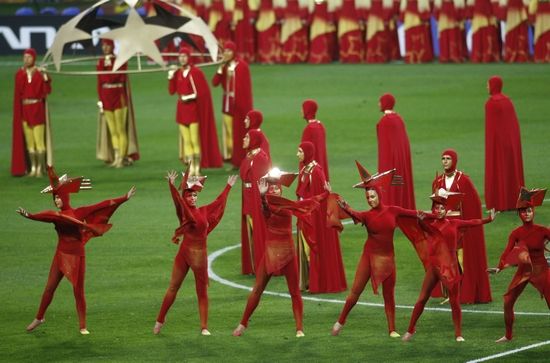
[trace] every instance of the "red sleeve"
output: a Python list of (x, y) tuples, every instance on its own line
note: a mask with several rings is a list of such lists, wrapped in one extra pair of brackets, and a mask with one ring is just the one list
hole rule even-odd
[[(102, 81), (102, 76), (103, 75), (99, 74), (97, 76), (97, 90), (98, 98), (101, 99)], [(96, 68), (97, 71), (103, 71), (103, 68), (101, 60), (98, 60), (98, 62)]]
[(208, 227), (208, 234), (215, 228), (222, 218), (224, 213), (228, 195), (232, 187), (227, 183), (225, 187), (220, 194), (214, 201), (203, 208), (206, 208), (207, 213)]
[(407, 209), (397, 206), (390, 206), (390, 208), (393, 214), (397, 217), (417, 217), (418, 213), (418, 211), (417, 210), (413, 210)]
[(225, 67), (226, 66), (222, 67), (222, 72), (221, 74), (217, 72), (214, 75), (212, 80), (212, 84), (215, 88), (216, 87), (224, 80), (225, 76)]
[(177, 90), (177, 82), (178, 72), (180, 72), (182, 71), (178, 69), (173, 75), (173, 77), (169, 80), (168, 89), (170, 95), (173, 95)]
[(515, 231), (514, 231), (510, 234), (507, 245), (500, 258), (498, 266), (499, 269), (502, 269), (506, 267), (505, 261), (506, 261), (507, 256), (510, 252), (515, 246), (518, 241)]
[(455, 219), (451, 219), (450, 222), (455, 225), (456, 225), (457, 228), (463, 228), (482, 225), (482, 224), (486, 224), (491, 222), (493, 221), (489, 218), (486, 218), (482, 219), (471, 219), (465, 220)]

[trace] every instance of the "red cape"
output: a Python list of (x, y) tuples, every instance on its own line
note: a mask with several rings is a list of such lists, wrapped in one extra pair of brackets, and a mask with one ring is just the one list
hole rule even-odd
[[(328, 182), (329, 176), (328, 161), (326, 145), (326, 132), (323, 124), (317, 120), (313, 122), (308, 122), (306, 126), (303, 131), (302, 135), (301, 142), (305, 142), (307, 141), (313, 143), (315, 147), (315, 154), (313, 158), (321, 167), (324, 173), (325, 177)], [(303, 166), (300, 162), (299, 169), (300, 171)]]
[(24, 73), (16, 72), (13, 103), (13, 118), (12, 141), (12, 150), (11, 173), (14, 176), (22, 176), (26, 174), (27, 168), (26, 149), (23, 131), (22, 120), (22, 107), (21, 98), (18, 89), (18, 84), (21, 80), (21, 78)]

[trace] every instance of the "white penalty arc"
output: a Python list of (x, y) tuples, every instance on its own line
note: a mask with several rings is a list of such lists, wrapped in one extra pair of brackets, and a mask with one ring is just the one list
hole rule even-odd
[(523, 347), (507, 351), (489, 356), (468, 361), (465, 363), (475, 363), (487, 361), (495, 359), (514, 354), (527, 350), (550, 344), (550, 340), (546, 341), (545, 341), (533, 344)]

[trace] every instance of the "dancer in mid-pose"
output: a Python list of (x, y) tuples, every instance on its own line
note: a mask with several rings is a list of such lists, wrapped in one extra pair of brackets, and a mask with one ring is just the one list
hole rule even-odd
[(180, 187), (181, 191), (180, 196), (174, 184), (178, 174), (174, 171), (168, 172), (166, 177), (175, 206), (180, 225), (176, 230), (172, 240), (175, 244), (181, 244), (175, 259), (169, 287), (166, 293), (153, 330), (153, 334), (159, 334), (161, 329), (164, 324), (166, 315), (176, 298), (179, 289), (189, 270), (193, 271), (195, 278), (195, 284), (198, 301), (202, 335), (211, 335), (207, 328), (208, 312), (208, 297), (207, 292), (208, 282), (207, 259), (207, 235), (217, 226), (223, 215), (229, 192), (237, 179), (236, 175), (229, 176), (226, 186), (218, 197), (210, 204), (200, 207), (196, 206), (198, 194), (203, 188), (206, 177), (189, 176), (189, 167), (183, 177)]
[(64, 176), (58, 178), (53, 168), (48, 166), (47, 170), (50, 181), (50, 186), (44, 189), (42, 193), (52, 193), (54, 202), (59, 211), (46, 211), (32, 214), (19, 206), (17, 212), (27, 218), (43, 222), (54, 223), (58, 237), (58, 243), (38, 312), (35, 319), (27, 327), (27, 331), (32, 331), (38, 326), (45, 322), (44, 315), (53, 298), (56, 289), (59, 283), (64, 276), (72, 283), (75, 298), (81, 334), (89, 334), (86, 325), (86, 304), (84, 292), (85, 262), (85, 245), (89, 239), (101, 235), (109, 230), (111, 226), (108, 222), (110, 217), (120, 205), (132, 197), (135, 193), (135, 187), (131, 188), (126, 195), (118, 198), (106, 200), (97, 204), (78, 208), (71, 208), (69, 194), (77, 192), (81, 189), (90, 189), (89, 181), (82, 178), (68, 178)]
[(513, 230), (509, 237), (508, 243), (501, 257), (497, 268), (488, 269), (492, 273), (497, 273), (509, 266), (517, 264), (518, 268), (504, 296), (504, 317), (506, 329), (506, 334), (495, 342), (500, 343), (512, 340), (513, 332), (514, 313), (513, 308), (516, 301), (528, 283), (532, 284), (546, 300), (547, 305), (550, 310), (550, 270), (544, 255), (546, 241), (550, 240), (550, 228), (533, 223), (535, 214), (535, 207), (541, 205), (547, 189), (540, 189), (528, 190), (522, 187), (516, 207), (523, 225)]

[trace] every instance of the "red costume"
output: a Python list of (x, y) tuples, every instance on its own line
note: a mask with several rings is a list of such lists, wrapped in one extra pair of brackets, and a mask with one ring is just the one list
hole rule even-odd
[(503, 82), (499, 76), (489, 78), (488, 85), (490, 96), (485, 105), (485, 192), (485, 200), (488, 209), (494, 208), (498, 211), (514, 209), (515, 203), (515, 194), (519, 191), (520, 187), (525, 185), (524, 179), (520, 130), (514, 106), (510, 99), (502, 93)]
[(467, 54), (466, 43), (464, 31), (463, 19), (465, 15), (465, 4), (464, 0), (437, 0), (434, 4), (434, 14), (437, 19), (438, 25), (439, 47), (440, 52), (438, 60), (442, 63), (452, 62), (457, 63), (463, 62)]
[(62, 204), (59, 211), (47, 211), (34, 214), (29, 214), (24, 211), (20, 212), (24, 217), (35, 220), (54, 224), (58, 237), (58, 243), (55, 255), (52, 262), (47, 283), (36, 318), (42, 323), (47, 309), (50, 304), (59, 283), (64, 276), (72, 283), (75, 297), (80, 329), (86, 330), (86, 304), (84, 290), (85, 262), (85, 245), (93, 237), (100, 236), (109, 230), (111, 226), (108, 222), (112, 215), (121, 204), (128, 200), (130, 194), (118, 198), (106, 200), (97, 204), (76, 208), (70, 206), (69, 193), (78, 192), (83, 182), (82, 178), (71, 178), (60, 180), (55, 173), (52, 167), (48, 167), (48, 175), (50, 179), (50, 187), (44, 190), (53, 193), (54, 199), (61, 198)]
[(523, 0), (504, 0), (499, 3), (503, 6), (499, 10), (501, 20), (506, 22), (505, 28), (504, 53), (503, 61), (508, 62), (525, 62), (529, 61), (528, 19), (527, 8)]
[(265, 221), (262, 214), (261, 207), (261, 199), (258, 187), (258, 180), (266, 174), (270, 168), (270, 162), (268, 157), (265, 152), (261, 149), (261, 132), (257, 130), (252, 130), (248, 132), (249, 142), (247, 155), (242, 161), (240, 169), (240, 176), (243, 184), (242, 193), (241, 234), (241, 252), (242, 274), (252, 274), (256, 272), (259, 266), (265, 250)]
[(430, 26), (430, 4), (428, 0), (401, 0), (401, 4), (400, 9), (405, 31), (405, 49), (406, 47), (405, 60), (406, 63), (416, 63), (431, 62), (433, 59), (433, 53)]
[(301, 8), (298, 0), (286, 0), (286, 8), (284, 9), (283, 22), (281, 29), (281, 62), (285, 64), (306, 62), (308, 53), (308, 30), (304, 23), (306, 16), (306, 10)]
[[(504, 317), (506, 328), (506, 339), (511, 340), (513, 336), (513, 331), (514, 313), (513, 308), (517, 299), (521, 294), (528, 283), (532, 284), (546, 301), (548, 307), (550, 310), (550, 270), (544, 255), (545, 249), (545, 242), (550, 240), (550, 228), (533, 223), (535, 211), (534, 207), (541, 204), (544, 197), (545, 189), (539, 204), (529, 200), (521, 200), (523, 192), (527, 192), (527, 199), (529, 199), (528, 191), (523, 189), (518, 202), (518, 211), (523, 223), (523, 225), (512, 231), (509, 237), (507, 246), (501, 256), (498, 268), (502, 269), (512, 265), (518, 265), (517, 270), (504, 296)], [(529, 208), (532, 212), (532, 216), (530, 220), (526, 220), (524, 212)]]
[(473, 13), (471, 29), (472, 29), (472, 46), (470, 58), (473, 63), (480, 63), (495, 62), (500, 60), (500, 53), (501, 45), (497, 20), (491, 5), (491, 0), (468, 0), (467, 4), (470, 9), (469, 12)]
[(224, 8), (224, 0), (213, 0), (209, 11), (208, 18), (208, 24), (210, 29), (220, 44), (224, 45), (228, 41), (232, 40), (231, 21), (231, 15), (229, 10)]
[(247, 132), (251, 130), (256, 130), (260, 132), (261, 142), (260, 147), (266, 154), (269, 160), (271, 160), (270, 151), (270, 146), (269, 141), (263, 132), (260, 128), (262, 124), (263, 120), (263, 115), (260, 111), (256, 110), (252, 110), (247, 113), (247, 117), (250, 121), (249, 125), (247, 129)]
[[(11, 168), (11, 174), (14, 176), (21, 176), (25, 175), (30, 167), (28, 163), (29, 158), (33, 156), (28, 153), (46, 152), (46, 161), (50, 166), (53, 162), (50, 128), (46, 97), (51, 93), (51, 78), (47, 77), (34, 64), (29, 68), (22, 67), (16, 73), (15, 77), (13, 107), (12, 153)], [(44, 145), (46, 146), (46, 151), (34, 150), (28, 150), (25, 142), (24, 127), (24, 122), (31, 128), (41, 125), (45, 125)], [(31, 48), (25, 51), (24, 54), (29, 54), (36, 60), (36, 52)]]
[(259, 63), (265, 63), (269, 64), (278, 63), (280, 60), (280, 25), (277, 21), (277, 15), (273, 6), (273, 0), (261, 0), (257, 19), (255, 26), (257, 37), (257, 59)]
[(309, 31), (309, 48), (308, 63), (315, 64), (328, 63), (332, 61), (335, 47), (335, 33), (336, 29), (333, 22), (332, 15), (328, 9), (328, 1), (315, 1), (313, 5), (313, 11), (311, 15), (311, 23)]
[(390, 94), (385, 94), (380, 97), (380, 109), (384, 114), (377, 125), (378, 151), (378, 170), (379, 172), (395, 168), (397, 174), (403, 177), (404, 185), (397, 187), (391, 187), (383, 191), (384, 195), (384, 199), (388, 205), (394, 205), (409, 209), (415, 209), (414, 187), (413, 178), (412, 165), (409, 140), (404, 122), (400, 115), (393, 111), (395, 103), (395, 98)]
[[(232, 117), (232, 136), (233, 148), (231, 158), (231, 162), (235, 167), (239, 167), (245, 156), (245, 151), (242, 146), (242, 141), (245, 135), (244, 123), (244, 119), (247, 113), (253, 108), (252, 89), (252, 85), (249, 67), (245, 61), (236, 57), (226, 63), (221, 68), (214, 76), (212, 82), (213, 86), (217, 86), (221, 84), (223, 89), (222, 112), (227, 115)], [(236, 48), (233, 42), (226, 42), (225, 47), (235, 52)]]
[(397, 36), (397, 26), (394, 18), (396, 14), (393, 0), (371, 0), (369, 5), (365, 10), (364, 18), (366, 22), (366, 51), (365, 58), (367, 63), (384, 63), (393, 60), (400, 59), (398, 39)]
[[(489, 280), (486, 272), (487, 268), (487, 260), (483, 226), (469, 228), (463, 232), (458, 241), (458, 248), (463, 250), (462, 269), (462, 280), (460, 296), (462, 304), (487, 303), (491, 301), (491, 294)], [(446, 155), (451, 157), (453, 163), (449, 169), (445, 170), (445, 174), (436, 176), (432, 184), (432, 190), (436, 190), (443, 189), (449, 192), (456, 192), (463, 193), (464, 197), (457, 210), (448, 214), (449, 219), (456, 218), (465, 220), (474, 219), (481, 219), (482, 215), (481, 206), (481, 201), (474, 185), (468, 176), (461, 171), (456, 170), (456, 166), (458, 161), (458, 155), (453, 149), (444, 150), (441, 156)], [(459, 262), (460, 260), (460, 250), (459, 252)]]
[(550, 2), (542, 0), (531, 0), (529, 7), (529, 14), (534, 21), (534, 61), (538, 63), (546, 63), (550, 62)]
[[(299, 257), (301, 277), (301, 284), (304, 289), (307, 285), (309, 280), (309, 292), (314, 293), (330, 293), (343, 291), (347, 289), (347, 285), (340, 247), (338, 232), (327, 225), (327, 198), (323, 198), (319, 208), (312, 213), (308, 223), (298, 220), (298, 233)], [(310, 141), (299, 144), (304, 154), (303, 166), (300, 170), (296, 193), (300, 201), (324, 194), (326, 179), (321, 166), (314, 159), (315, 147)], [(305, 243), (310, 247), (309, 264), (309, 279), (305, 280), (305, 272), (307, 268), (307, 261), (304, 257)]]
[(360, 63), (364, 58), (364, 45), (363, 34), (358, 13), (355, 7), (355, 0), (343, 0), (341, 9), (339, 14), (338, 25), (339, 62), (344, 63)]
[(239, 53), (243, 60), (249, 63), (255, 61), (256, 46), (255, 43), (255, 32), (252, 15), (248, 0), (235, 0), (235, 6), (233, 12), (232, 26), (234, 27), (234, 39), (236, 46), (236, 52)]
[[(318, 108), (316, 101), (312, 100), (305, 100), (302, 105), (302, 114), (307, 123), (307, 124), (302, 133), (301, 142), (311, 142), (315, 147), (315, 154), (313, 158), (321, 167), (328, 182), (329, 176), (328, 160), (326, 146), (326, 133), (325, 128), (322, 122), (316, 119), (316, 115)], [(300, 163), (299, 169), (303, 168), (303, 163)]]
[(191, 205), (185, 200), (187, 192), (199, 192), (202, 188), (205, 177), (188, 177), (187, 171), (181, 184), (182, 194), (180, 195), (171, 180), (169, 180), (169, 187), (180, 225), (175, 231), (172, 241), (177, 244), (181, 241), (180, 247), (175, 259), (171, 279), (170, 286), (165, 294), (161, 308), (157, 318), (157, 323), (163, 324), (167, 313), (175, 300), (178, 291), (189, 270), (193, 271), (195, 278), (195, 284), (198, 301), (201, 329), (207, 329), (208, 313), (208, 300), (207, 289), (208, 285), (207, 236), (217, 225), (223, 216), (228, 194), (231, 189), (231, 184), (227, 185), (216, 199), (206, 206), (198, 207)]

